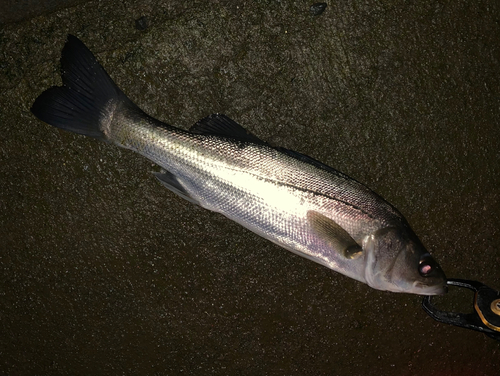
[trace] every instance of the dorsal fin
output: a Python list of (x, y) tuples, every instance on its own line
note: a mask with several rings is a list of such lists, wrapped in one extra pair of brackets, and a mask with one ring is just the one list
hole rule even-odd
[(228, 117), (222, 114), (212, 114), (200, 120), (190, 128), (190, 131), (197, 134), (212, 135), (230, 138), (241, 141), (256, 143), (261, 144), (266, 144), (266, 143), (234, 121)]
[(349, 177), (343, 173), (317, 160), (311, 157), (296, 151), (291, 150), (281, 147), (277, 147), (276, 149), (290, 156), (303, 162), (307, 163), (316, 167), (332, 173), (336, 175), (341, 176), (352, 180), (356, 180)]

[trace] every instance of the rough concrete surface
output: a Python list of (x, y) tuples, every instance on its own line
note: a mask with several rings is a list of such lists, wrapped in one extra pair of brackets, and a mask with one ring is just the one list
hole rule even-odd
[[(498, 1), (332, 1), (320, 16), (311, 15), (308, 1), (100, 1), (92, 1), (20, 22), (3, 24), (0, 36), (0, 374), (333, 375), (499, 375), (500, 345), (482, 334), (438, 323), (422, 312), (419, 296), (379, 292), (273, 245), (219, 215), (198, 208), (162, 188), (150, 173), (157, 168), (140, 156), (97, 141), (58, 130), (37, 120), (28, 109), (45, 88), (60, 84), (59, 57), (68, 32), (84, 40), (125, 93), (153, 117), (186, 128), (211, 112), (225, 113), (268, 142), (306, 153), (364, 182), (400, 209), (450, 277), (476, 279), (500, 290), (500, 151), (500, 14)], [(444, 306), (472, 310), (472, 295), (451, 293), (435, 301)]]

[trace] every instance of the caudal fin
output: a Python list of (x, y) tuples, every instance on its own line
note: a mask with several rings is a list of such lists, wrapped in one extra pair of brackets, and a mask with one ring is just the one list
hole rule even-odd
[(88, 48), (76, 36), (68, 35), (67, 41), (62, 51), (61, 64), (63, 85), (59, 87), (51, 87), (41, 94), (35, 101), (31, 109), (32, 113), (41, 120), (56, 127), (73, 132), (101, 139), (107, 139), (100, 126), (105, 118), (113, 115), (109, 113), (109, 105), (112, 101), (115, 105), (122, 104), (139, 109), (130, 101), (116, 85)]

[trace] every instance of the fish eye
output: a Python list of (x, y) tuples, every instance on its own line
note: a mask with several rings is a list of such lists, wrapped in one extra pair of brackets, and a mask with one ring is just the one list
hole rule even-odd
[(424, 277), (429, 275), (428, 274), (432, 271), (432, 268), (429, 264), (421, 262), (419, 266), (419, 271), (420, 275)]
[(419, 274), (423, 277), (427, 277), (431, 275), (435, 268), (434, 267), (435, 263), (434, 261), (429, 254), (425, 254), (421, 259), (419, 263)]

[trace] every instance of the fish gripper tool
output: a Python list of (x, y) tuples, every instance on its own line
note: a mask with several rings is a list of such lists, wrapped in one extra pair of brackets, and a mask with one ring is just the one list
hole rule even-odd
[(500, 341), (500, 292), (489, 287), (480, 282), (476, 281), (460, 279), (447, 279), (447, 286), (454, 286), (468, 289), (474, 291), (474, 298), (473, 303), (474, 311), (466, 314), (438, 310), (432, 303), (432, 296), (425, 296), (422, 302), (422, 306), (425, 312), (429, 314), (434, 319), (441, 322), (481, 332), (494, 339)]

